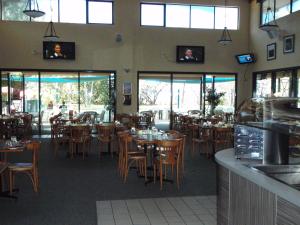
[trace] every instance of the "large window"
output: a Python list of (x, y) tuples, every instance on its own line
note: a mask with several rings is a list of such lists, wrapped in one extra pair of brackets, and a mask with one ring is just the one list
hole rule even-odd
[[(141, 6), (141, 26), (163, 26), (167, 27), (188, 28), (213, 29), (223, 29), (226, 25), (228, 29), (237, 30), (239, 22), (239, 11), (238, 7), (228, 7), (225, 9), (224, 7), (206, 6), (197, 5), (175, 4), (164, 4), (142, 3)], [(225, 19), (225, 13), (226, 15), (226, 22)]]
[(95, 23), (108, 24), (112, 24), (113, 22), (113, 7), (112, 2), (106, 2), (92, 1), (88, 1), (88, 23)]
[(166, 5), (166, 27), (174, 27), (189, 28), (190, 26), (190, 6), (184, 5)]
[(141, 25), (146, 26), (164, 26), (164, 5), (162, 4), (142, 4), (141, 7)]
[(280, 1), (276, 1), (275, 12), (275, 19), (277, 19), (285, 16), (289, 14), (290, 14), (290, 8), (291, 4), (290, 0), (282, 0)]
[(293, 0), (292, 7), (292, 12), (295, 12), (300, 10), (300, 0)]
[(36, 18), (31, 18), (27, 16), (23, 13), (27, 3), (27, 0), (0, 0), (0, 6), (2, 2), (1, 13), (1, 20), (22, 21), (49, 22), (51, 19), (53, 22), (76, 23), (90, 23), (109, 24), (113, 24), (113, 1), (97, 0), (38, 0), (39, 8), (41, 11), (46, 12), (44, 16)]

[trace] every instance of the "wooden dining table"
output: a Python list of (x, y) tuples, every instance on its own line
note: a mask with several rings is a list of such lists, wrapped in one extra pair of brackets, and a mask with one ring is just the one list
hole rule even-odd
[[(145, 144), (142, 146), (147, 156), (147, 170), (149, 171), (153, 171), (154, 167), (154, 159), (156, 151), (157, 144), (159, 141), (166, 140), (176, 140), (175, 135), (169, 133), (161, 132), (157, 132), (153, 133), (152, 130), (140, 130), (135, 134), (131, 134), (133, 138), (134, 141), (137, 142), (137, 140), (143, 140)], [(147, 184), (151, 182), (153, 182), (154, 177), (152, 176), (147, 176), (148, 181), (144, 183)], [(165, 182), (168, 182), (172, 183), (175, 181), (168, 179), (164, 179)], [(159, 179), (159, 178), (160, 177), (156, 178)]]

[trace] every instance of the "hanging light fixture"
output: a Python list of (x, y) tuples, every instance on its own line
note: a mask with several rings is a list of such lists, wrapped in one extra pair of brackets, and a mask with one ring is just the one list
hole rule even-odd
[(226, 19), (227, 0), (225, 0), (225, 11), (224, 15), (225, 14), (224, 18), (225, 20), (225, 24), (221, 37), (218, 42), (223, 45), (226, 45), (231, 43), (232, 41), (232, 40), (226, 25), (227, 22)]
[(53, 11), (52, 4), (52, 0), (50, 0), (50, 5), (51, 19), (47, 26), (44, 36), (44, 39), (47, 40), (51, 41), (55, 41), (60, 38), (59, 37), (56, 32), (54, 27), (54, 23), (52, 21), (52, 15)]
[(275, 20), (274, 15), (270, 6), (270, 0), (268, 0), (268, 5), (266, 14), (263, 24), (259, 26), (260, 29), (267, 32), (273, 31), (278, 29), (279, 28)]
[(30, 17), (36, 18), (45, 15), (45, 12), (39, 10), (39, 6), (37, 0), (28, 0), (24, 11), (22, 12), (25, 14)]

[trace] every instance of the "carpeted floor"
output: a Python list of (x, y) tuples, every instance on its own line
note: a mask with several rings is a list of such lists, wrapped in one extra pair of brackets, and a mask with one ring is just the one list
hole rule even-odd
[[(216, 195), (216, 167), (214, 162), (198, 154), (191, 159), (186, 148), (186, 166), (185, 177), (181, 188), (178, 190), (175, 184), (166, 183), (161, 192), (158, 183), (145, 186), (143, 178), (138, 178), (135, 171), (130, 172), (128, 181), (125, 185), (117, 174), (116, 166), (117, 162), (116, 156), (113, 160), (109, 155), (104, 156), (99, 160), (97, 152), (97, 145), (96, 140), (92, 152), (84, 162), (81, 157), (76, 158), (73, 160), (66, 158), (65, 150), (60, 152), (57, 158), (54, 158), (53, 151), (53, 146), (49, 139), (43, 139), (40, 157), (40, 194), (33, 193), (32, 186), (28, 177), (24, 175), (20, 175), (16, 177), (16, 186), (21, 189), (17, 195), (19, 198), (17, 202), (5, 199), (0, 199), (0, 225), (97, 225), (97, 220), (95, 202), (103, 200), (114, 200), (144, 198), (187, 196)], [(22, 154), (11, 156), (11, 160), (23, 160), (29, 155)]]

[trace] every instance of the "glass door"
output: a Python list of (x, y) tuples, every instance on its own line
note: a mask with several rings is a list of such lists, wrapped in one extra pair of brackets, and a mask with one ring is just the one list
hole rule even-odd
[(256, 90), (255, 97), (260, 98), (266, 97), (270, 97), (272, 94), (272, 74), (270, 73), (264, 73), (262, 74), (257, 74), (256, 77)]
[(139, 74), (139, 99), (138, 110), (140, 113), (147, 112), (151, 111), (155, 116), (155, 126), (159, 129), (163, 129), (165, 130), (170, 128), (170, 123), (171, 101), (172, 101), (171, 96), (171, 74)]
[(201, 114), (203, 110), (203, 98), (202, 100), (203, 92), (202, 94), (203, 75), (199, 74), (173, 74), (173, 86), (172, 91), (173, 89), (172, 97), (173, 95), (172, 108), (173, 112), (177, 113), (192, 114)]
[(41, 96), (41, 105), (40, 110), (41, 123), (42, 129), (44, 133), (50, 133), (50, 125), (49, 118), (60, 113), (64, 114), (68, 114), (71, 109), (75, 115), (79, 112), (79, 74), (76, 72), (43, 72), (40, 74)]
[(291, 96), (291, 87), (292, 75), (292, 71), (279, 71), (281, 72), (276, 72), (276, 86), (274, 95), (277, 97), (287, 97)]

